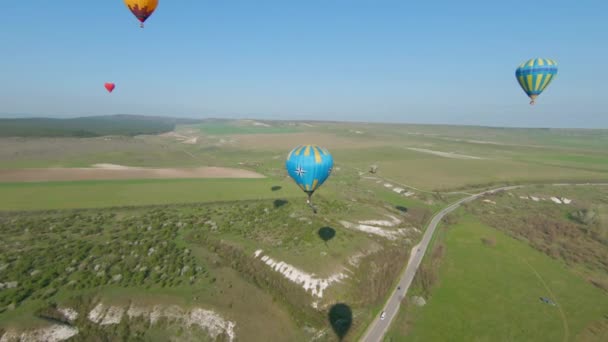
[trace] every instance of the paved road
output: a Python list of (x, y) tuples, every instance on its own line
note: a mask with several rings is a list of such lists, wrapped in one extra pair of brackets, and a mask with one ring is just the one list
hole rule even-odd
[(381, 341), (383, 337), (395, 316), (397, 315), (402, 298), (405, 296), (430, 242), (433, 234), (438, 224), (445, 215), (455, 210), (463, 203), (472, 201), (483, 195), (500, 191), (510, 190), (518, 188), (523, 186), (509, 186), (489, 190), (461, 199), (447, 207), (434, 216), (428, 226), (420, 243), (412, 253), (409, 260), (404, 273), (403, 273), (399, 282), (400, 290), (394, 289), (389, 299), (383, 309), (386, 314), (384, 321), (377, 316), (368, 329), (361, 341), (372, 342)]

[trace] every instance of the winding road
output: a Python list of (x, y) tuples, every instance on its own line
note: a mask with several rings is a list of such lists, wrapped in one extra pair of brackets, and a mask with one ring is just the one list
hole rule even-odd
[(425, 253), (437, 226), (443, 217), (458, 208), (461, 204), (472, 201), (483, 195), (503, 191), (511, 190), (524, 187), (521, 185), (496, 188), (489, 190), (460, 199), (442, 210), (433, 217), (427, 228), (419, 245), (414, 247), (406, 268), (399, 281), (400, 290), (394, 289), (384, 307), (383, 310), (386, 314), (385, 318), (382, 320), (377, 316), (368, 328), (361, 341), (370, 342), (381, 341), (388, 328), (398, 312), (402, 300), (405, 296)]

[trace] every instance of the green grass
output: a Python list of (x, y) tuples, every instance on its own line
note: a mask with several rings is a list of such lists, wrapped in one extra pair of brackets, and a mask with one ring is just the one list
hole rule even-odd
[[(537, 128), (514, 128), (466, 126), (432, 125), (381, 125), (382, 129), (398, 136), (404, 132), (413, 133), (418, 137), (424, 136), (435, 141), (446, 139), (456, 139), (464, 142), (471, 141), (479, 141), (528, 147), (550, 147), (585, 150), (605, 151), (605, 147), (608, 142), (608, 130), (604, 129), (559, 129)], [(474, 142), (470, 145), (481, 145)]]
[(205, 149), (195, 150), (192, 146), (172, 141), (166, 138), (151, 136), (121, 137), (111, 136), (113, 137), (83, 138), (0, 138), (0, 160), (2, 160), (2, 168), (51, 167), (88, 167), (92, 164), (101, 163), (110, 163), (130, 166), (155, 167), (220, 166), (215, 157), (223, 151)]
[(221, 135), (244, 134), (265, 134), (288, 133), (300, 132), (302, 130), (298, 128), (284, 125), (278, 126), (272, 126), (268, 127), (264, 126), (255, 126), (252, 124), (244, 125), (240, 125), (234, 122), (227, 121), (225, 122), (208, 122), (196, 125), (187, 126), (191, 128), (198, 129), (201, 133), (209, 135)]
[(589, 155), (558, 155), (548, 155), (544, 157), (549, 160), (561, 161), (571, 163), (587, 165), (592, 164), (598, 164), (605, 167), (608, 166), (608, 155), (597, 156)]
[[(408, 305), (406, 313), (399, 316), (386, 339), (417, 341), (458, 340), (467, 341), (552, 341), (573, 340), (589, 325), (602, 319), (608, 307), (608, 296), (570, 271), (562, 264), (518, 241), (479, 223), (475, 218), (466, 215), (446, 232), (444, 242), (446, 250), (439, 272), (439, 282), (433, 290), (426, 306), (419, 308)], [(551, 298), (560, 305), (552, 306), (542, 303), (538, 298), (542, 296)], [(486, 246), (481, 242), (481, 238), (495, 238), (496, 246)]]
[(608, 154), (589, 153), (583, 154), (574, 154), (563, 151), (550, 151), (543, 153), (529, 153), (516, 158), (523, 162), (542, 165), (557, 166), (561, 168), (573, 170), (583, 170), (597, 172), (601, 172), (608, 176)]
[(0, 328), (8, 327), (9, 326), (24, 330), (40, 328), (48, 325), (48, 323), (42, 319), (32, 315), (33, 312), (46, 304), (44, 300), (32, 300), (18, 307), (14, 311), (10, 311), (10, 315), (6, 314), (0, 314)]
[[(596, 170), (578, 169), (560, 165), (544, 165), (533, 162), (518, 161), (504, 157), (478, 160), (470, 160), (447, 158), (396, 147), (366, 148), (353, 151), (339, 150), (335, 152), (335, 159), (348, 166), (366, 170), (371, 163), (377, 163), (379, 167), (379, 175), (383, 177), (425, 190), (431, 190), (446, 191), (461, 187), (489, 184), (503, 184), (507, 182), (530, 182), (567, 180), (603, 180), (608, 179), (608, 174), (602, 169)], [(439, 151), (452, 151), (445, 148), (435, 148)]]
[[(296, 198), (305, 196), (300, 189), (289, 180), (255, 179), (175, 179), (171, 180), (127, 180), (105, 181), (54, 182), (28, 183), (0, 183), (0, 210), (32, 210), (111, 207), (206, 202), (247, 200), (256, 199), (287, 198)], [(270, 187), (279, 185), (283, 188), (278, 191), (272, 191)]]

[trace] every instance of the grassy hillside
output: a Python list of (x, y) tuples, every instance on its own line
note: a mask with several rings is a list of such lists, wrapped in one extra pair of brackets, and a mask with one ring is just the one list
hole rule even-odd
[(0, 119), (0, 137), (90, 137), (110, 135), (120, 135), (131, 136), (143, 134), (157, 134), (174, 130), (176, 124), (192, 123), (198, 120), (190, 120), (171, 118), (138, 116), (130, 115), (114, 115), (112, 116), (96, 116), (64, 119), (36, 118)]
[[(490, 197), (497, 205), (469, 205), (466, 209), (484, 223), (530, 245), (537, 250), (567, 265), (584, 279), (608, 292), (608, 187), (603, 186), (592, 187), (588, 186), (566, 187), (537, 186), (516, 190), (511, 196), (503, 193)], [(572, 202), (559, 204), (550, 199), (560, 199), (564, 198)]]
[[(446, 330), (457, 340), (604, 341), (608, 335), (608, 230), (608, 186), (547, 186), (527, 186), (513, 191), (487, 195), (477, 201), (465, 204), (463, 208), (447, 217), (435, 236), (433, 246), (416, 275), (413, 287), (387, 337), (387, 341), (412, 340), (441, 340), (447, 338)], [(427, 299), (427, 306), (419, 307), (414, 304), (413, 296), (421, 296)], [(539, 297), (547, 297), (558, 304), (554, 306), (543, 303)]]
[[(232, 210), (221, 206), (191, 206), (167, 208), (145, 208), (125, 210), (37, 213), (0, 215), (0, 230), (3, 236), (0, 255), (0, 266), (4, 269), (0, 279), (17, 282), (16, 288), (0, 290), (0, 328), (31, 328), (66, 319), (56, 310), (57, 306), (67, 306), (80, 313), (78, 321), (68, 323), (79, 328), (78, 340), (105, 337), (111, 340), (120, 339), (126, 328), (130, 339), (137, 335), (149, 338), (159, 334), (174, 336), (193, 334), (192, 340), (207, 340), (207, 334), (192, 327), (181, 327), (175, 322), (163, 322), (152, 326), (141, 321), (124, 319), (122, 325), (100, 326), (88, 321), (87, 314), (100, 302), (118, 307), (128, 308), (130, 304), (151, 308), (156, 305), (173, 305), (185, 310), (198, 307), (213, 311), (236, 323), (236, 333), (248, 340), (265, 341), (273, 337), (288, 340), (301, 340), (305, 334), (295, 323), (285, 307), (274, 303), (271, 295), (249, 282), (230, 267), (231, 260), (218, 255), (214, 250), (192, 241), (201, 233), (219, 237), (231, 231), (231, 227), (218, 220), (219, 230), (216, 234), (210, 220), (216, 220)], [(259, 265), (257, 270), (272, 278), (277, 276)], [(257, 331), (260, 325), (268, 328), (262, 332)]]
[[(17, 284), (0, 292), (0, 329), (31, 328), (45, 324), (45, 320), (65, 321), (56, 308), (68, 306), (78, 311), (82, 317), (68, 324), (79, 328), (79, 339), (93, 336), (117, 339), (126, 331), (144, 338), (152, 331), (173, 336), (180, 334), (195, 334), (194, 340), (202, 340), (195, 330), (181, 328), (170, 322), (152, 326), (139, 320), (124, 320), (118, 325), (99, 326), (90, 322), (86, 315), (101, 302), (126, 309), (130, 306), (176, 305), (183, 309), (200, 307), (214, 311), (236, 323), (236, 333), (240, 340), (265, 341), (271, 339), (300, 341), (316, 338), (320, 341), (336, 340), (327, 314), (336, 302), (346, 303), (354, 315), (346, 339), (356, 339), (373, 316), (401, 265), (394, 260), (405, 260), (407, 248), (420, 235), (414, 232), (394, 240), (342, 227), (340, 220), (383, 219), (389, 214), (399, 216), (405, 227), (419, 226), (428, 215), (422, 202), (412, 206), (393, 197), (389, 201), (412, 208), (404, 212), (373, 196), (357, 197), (350, 203), (328, 192), (317, 195), (319, 214), (314, 215), (302, 199), (282, 199), (284, 190), (278, 190), (271, 199), (223, 203), (171, 205), (151, 207), (0, 213), (0, 282)], [(323, 297), (316, 297), (288, 279), (253, 255), (256, 250), (324, 280), (340, 271), (347, 277), (325, 289)], [(90, 198), (96, 192), (102, 199), (106, 193), (80, 187)], [(55, 193), (58, 203), (65, 186), (58, 183)], [(354, 190), (344, 196), (354, 196), (367, 192)], [(154, 187), (158, 184), (142, 182), (143, 186)], [(120, 206), (120, 195), (112, 199)], [(186, 181), (186, 188), (194, 188), (193, 184)], [(168, 202), (176, 202), (176, 197), (169, 197)], [(188, 192), (181, 187), (177, 192)], [(241, 182), (240, 189), (248, 182)]]
[[(71, 306), (83, 314), (94, 309), (99, 302), (126, 307), (130, 305), (176, 305), (184, 309), (199, 307), (210, 309), (237, 323), (236, 335), (247, 340), (303, 340), (334, 341), (334, 332), (326, 317), (335, 302), (345, 303), (354, 315), (346, 339), (356, 339), (374, 316), (401, 265), (394, 260), (406, 260), (407, 248), (420, 236), (409, 227), (420, 227), (443, 202), (438, 198), (404, 197), (378, 183), (360, 179), (355, 171), (340, 169), (314, 196), (319, 213), (314, 215), (305, 202), (305, 194), (289, 179), (279, 175), (264, 179), (206, 179), (54, 182), (0, 184), (0, 232), (5, 238), (0, 246), (0, 282), (19, 282), (18, 288), (0, 292), (0, 329), (26, 329), (41, 325), (48, 316), (57, 316), (57, 306)], [(91, 323), (86, 317), (70, 324), (81, 329), (77, 340), (93, 336), (117, 338), (126, 330), (145, 339), (150, 333), (172, 336), (196, 332), (171, 324), (151, 326), (135, 321), (104, 327)], [(342, 271), (347, 277), (325, 289), (323, 298), (317, 298), (253, 256), (259, 248), (266, 255), (324, 280)], [(394, 240), (344, 227), (340, 222), (389, 218), (385, 215), (397, 216), (404, 222), (399, 226), (410, 232)], [(166, 263), (179, 263), (165, 276), (155, 271), (142, 274), (130, 270), (139, 264), (153, 270)], [(195, 270), (199, 267), (206, 272), (202, 279), (197, 275), (179, 276), (176, 268)], [(157, 244), (161, 244), (162, 257), (147, 253)], [(138, 258), (136, 264), (124, 255), (127, 250)], [(264, 333), (255, 334), (260, 325), (267, 327)], [(187, 258), (181, 253), (185, 248), (191, 252)], [(66, 268), (72, 271), (68, 277), (62, 274)], [(194, 337), (183, 340), (201, 340), (201, 334)], [(60, 240), (62, 247), (59, 251), (55, 247)], [(17, 210), (37, 210), (33, 212), (21, 212)], [(80, 260), (83, 252), (88, 259)], [(78, 267), (70, 265), (75, 259)]]
[[(460, 218), (456, 224), (451, 225), (435, 243), (435, 249), (443, 249), (434, 286), (427, 297), (427, 304), (422, 307), (415, 306), (411, 301), (407, 303), (387, 336), (385, 341), (431, 341), (440, 340), (495, 341), (572, 341), (604, 341), (608, 333), (608, 320), (607, 316), (608, 295), (584, 280), (561, 263), (531, 248), (527, 245), (481, 223), (472, 216), (467, 215)], [(558, 305), (554, 306), (542, 302), (539, 297), (548, 297)]]

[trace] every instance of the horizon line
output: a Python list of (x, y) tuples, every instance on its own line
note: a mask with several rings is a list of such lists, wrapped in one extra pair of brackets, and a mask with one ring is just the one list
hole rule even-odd
[(329, 123), (336, 124), (345, 123), (356, 124), (399, 125), (422, 126), (440, 126), (463, 127), (482, 128), (505, 129), (548, 129), (565, 130), (569, 129), (576, 130), (608, 130), (608, 127), (572, 127), (538, 126), (509, 126), (470, 124), (440, 123), (421, 123), (407, 122), (385, 121), (336, 120), (308, 119), (267, 119), (251, 117), (222, 117), (195, 115), (185, 116), (154, 115), (121, 113), (107, 114), (75, 115), (58, 115), (44, 116), (25, 113), (0, 113), (0, 120), (37, 119), (48, 119), (63, 120), (98, 117), (127, 116), (184, 120), (225, 120), (229, 121), (248, 120), (259, 121), (280, 122)]

